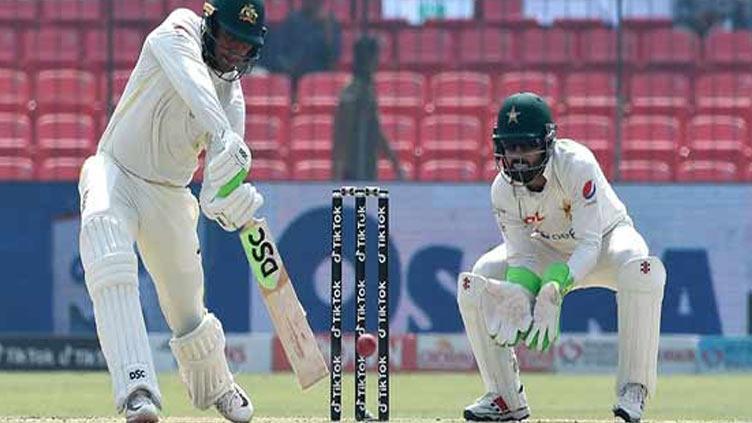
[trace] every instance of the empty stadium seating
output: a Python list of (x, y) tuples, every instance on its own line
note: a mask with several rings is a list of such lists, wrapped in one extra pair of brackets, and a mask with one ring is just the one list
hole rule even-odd
[[(523, 0), (478, 0), (474, 20), (465, 22), (436, 20), (414, 27), (380, 17), (381, 0), (356, 0), (351, 10), (350, 0), (325, 0), (326, 6), (343, 25), (343, 53), (336, 71), (305, 75), (295, 89), (286, 75), (252, 75), (241, 79), (247, 107), (246, 137), (258, 166), (254, 178), (277, 180), (289, 178), (326, 179), (331, 172), (332, 118), (342, 89), (351, 78), (352, 44), (363, 29), (359, 23), (364, 6), (372, 24), (367, 31), (381, 42), (381, 62), (374, 80), (383, 131), (399, 158), (407, 178), (434, 180), (490, 180), (496, 173), (488, 142), (500, 100), (518, 91), (537, 91), (551, 104), (562, 137), (570, 136), (590, 147), (608, 175), (613, 174), (617, 133), (621, 134), (619, 173), (622, 180), (640, 182), (752, 181), (752, 144), (749, 125), (752, 120), (752, 32), (716, 29), (703, 38), (673, 26), (670, 20), (645, 17), (627, 18), (623, 24), (621, 57), (617, 57), (617, 30), (593, 19), (560, 19), (545, 27), (522, 15)], [(119, 99), (148, 31), (178, 5), (200, 11), (203, 0), (133, 0), (113, 2), (113, 57), (108, 58), (106, 20), (109, 11), (97, 0), (2, 0), (0, 44), (0, 166), (10, 179), (76, 177), (75, 161), (92, 151), (103, 128), (110, 81), (113, 105)], [(268, 21), (278, 24), (300, 1), (267, 0)], [(626, 65), (622, 72), (623, 119), (617, 131), (617, 63)], [(395, 178), (391, 164), (382, 157), (377, 167), (381, 178)]]
[(34, 178), (34, 169), (33, 162), (29, 157), (9, 156), (0, 156), (0, 180), (7, 181), (30, 180)]

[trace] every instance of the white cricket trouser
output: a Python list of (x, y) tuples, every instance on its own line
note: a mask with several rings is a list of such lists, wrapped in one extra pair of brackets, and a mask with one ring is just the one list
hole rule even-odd
[(124, 171), (108, 156), (100, 153), (87, 159), (82, 169), (79, 184), (81, 199), (81, 254), (87, 286), (93, 301), (98, 334), (112, 376), (116, 405), (121, 410), (128, 394), (139, 388), (157, 389), (153, 366), (138, 296), (135, 250), (132, 245), (137, 244), (140, 255), (155, 284), (161, 309), (175, 337), (183, 336), (198, 327), (206, 313), (203, 298), (203, 272), (196, 228), (199, 212), (198, 202), (188, 188), (170, 187), (148, 182)]
[[(656, 321), (646, 322), (635, 326), (627, 322), (620, 322), (619, 329), (620, 348), (619, 355), (619, 374), (617, 378), (617, 391), (628, 382), (645, 384), (651, 394), (655, 389), (656, 362), (658, 337), (658, 322), (660, 318), (660, 301), (662, 297), (663, 281), (660, 281), (656, 289), (651, 289), (647, 303), (641, 303), (628, 310), (619, 310), (621, 317), (623, 312), (628, 316), (642, 315)], [(615, 291), (619, 291), (619, 272), (625, 269), (624, 265), (635, 259), (642, 259), (648, 257), (648, 248), (643, 238), (629, 222), (624, 222), (604, 236), (601, 251), (595, 267), (583, 280), (575, 281), (574, 289), (581, 289), (591, 287), (604, 287)], [(473, 273), (504, 281), (507, 267), (506, 247), (502, 244), (481, 256), (473, 268)], [(547, 266), (554, 262), (566, 262), (569, 256), (539, 242), (536, 254), (537, 260), (535, 272), (541, 274)], [(636, 298), (634, 290), (630, 289), (621, 294), (625, 298)], [(638, 348), (622, 348), (622, 344), (639, 344)], [(478, 363), (482, 371), (488, 366)], [(620, 307), (622, 303), (632, 304), (628, 301), (619, 301)], [(488, 348), (503, 348), (497, 346)], [(512, 348), (508, 350), (513, 354)]]

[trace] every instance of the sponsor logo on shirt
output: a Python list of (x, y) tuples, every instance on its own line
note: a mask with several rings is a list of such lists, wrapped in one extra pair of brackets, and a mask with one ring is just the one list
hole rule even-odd
[(572, 227), (567, 232), (559, 233), (548, 233), (540, 230), (536, 230), (536, 233), (540, 235), (541, 238), (552, 241), (558, 241), (575, 240), (575, 233)]
[(585, 199), (589, 200), (593, 198), (596, 192), (596, 186), (593, 180), (588, 180), (584, 185), (582, 190), (582, 194)]
[(525, 216), (524, 221), (523, 219), (524, 224), (529, 225), (529, 224), (538, 223), (542, 222), (545, 218), (545, 216), (539, 214), (539, 212), (537, 212), (533, 215), (529, 216)]

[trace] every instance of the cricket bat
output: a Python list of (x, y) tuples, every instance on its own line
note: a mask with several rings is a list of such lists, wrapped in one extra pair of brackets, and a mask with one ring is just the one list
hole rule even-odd
[(287, 358), (297, 377), (300, 386), (304, 390), (312, 386), (329, 374), (328, 368), (306, 317), (306, 313), (300, 303), (265, 219), (255, 219), (243, 228), (240, 233), (241, 242), (274, 326)]

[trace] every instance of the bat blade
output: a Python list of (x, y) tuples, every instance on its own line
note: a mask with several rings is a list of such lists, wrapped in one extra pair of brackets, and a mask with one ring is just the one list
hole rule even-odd
[(241, 242), (274, 326), (285, 353), (302, 389), (307, 389), (329, 374), (326, 363), (307, 320), (305, 311), (300, 303), (265, 219), (259, 219), (247, 225), (240, 233)]

